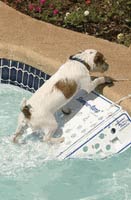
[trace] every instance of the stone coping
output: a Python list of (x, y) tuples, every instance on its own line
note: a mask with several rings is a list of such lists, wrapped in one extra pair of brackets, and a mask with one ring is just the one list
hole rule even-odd
[[(49, 74), (53, 74), (59, 67), (63, 63), (64, 63), (69, 56), (77, 52), (88, 48), (92, 48), (96, 49), (104, 54), (107, 60), (110, 65), (110, 70), (104, 74), (111, 77), (116, 78), (120, 78), (131, 79), (131, 46), (130, 48), (104, 40), (100, 39), (87, 35), (75, 32), (54, 26), (50, 24), (33, 19), (7, 6), (7, 5), (0, 1), (0, 25), (1, 29), (0, 34), (0, 58), (5, 58), (19, 61), (30, 65)], [(108, 98), (114, 101), (116, 101), (122, 97), (127, 95), (131, 93), (131, 81), (127, 81), (123, 82), (118, 82), (112, 87), (105, 86), (101, 92)], [(131, 115), (131, 100), (130, 99), (123, 101), (122, 105)], [(101, 76), (101, 74), (92, 74), (95, 75)]]
[(13, 60), (15, 60), (28, 64), (37, 68), (40, 70), (46, 71), (49, 74), (53, 74), (55, 71), (51, 63), (53, 63), (53, 60), (45, 57), (39, 53), (36, 52), (23, 46), (18, 46), (16, 45), (3, 42), (1, 42), (0, 45), (0, 56), (1, 58), (5, 58)]

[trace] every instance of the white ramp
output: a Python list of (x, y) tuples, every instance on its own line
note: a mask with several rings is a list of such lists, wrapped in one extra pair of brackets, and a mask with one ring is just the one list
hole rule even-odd
[(72, 109), (72, 114), (68, 116), (63, 115), (59, 111), (57, 114), (57, 118), (59, 122), (60, 126), (59, 130), (58, 130), (57, 134), (62, 134), (65, 138), (65, 142), (58, 145), (56, 153), (56, 157), (60, 159), (73, 158), (87, 158), (91, 159), (95, 157), (99, 157), (104, 158), (113, 154), (119, 153), (125, 150), (130, 147), (131, 143), (131, 119), (127, 112), (123, 111), (122, 108), (96, 92), (92, 92), (91, 94), (87, 95), (82, 91), (67, 105)]

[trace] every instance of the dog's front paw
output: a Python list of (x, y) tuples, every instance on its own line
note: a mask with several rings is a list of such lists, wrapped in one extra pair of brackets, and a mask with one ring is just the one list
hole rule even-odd
[(105, 83), (113, 85), (114, 83), (114, 79), (108, 76), (103, 77), (105, 78)]

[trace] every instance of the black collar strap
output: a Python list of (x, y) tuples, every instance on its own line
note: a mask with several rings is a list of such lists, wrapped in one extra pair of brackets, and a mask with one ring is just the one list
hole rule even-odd
[(90, 66), (88, 65), (89, 64), (84, 61), (80, 59), (73, 56), (70, 56), (69, 58), (70, 60), (74, 60), (79, 62), (83, 64), (83, 66), (84, 64), (86, 68), (90, 71)]

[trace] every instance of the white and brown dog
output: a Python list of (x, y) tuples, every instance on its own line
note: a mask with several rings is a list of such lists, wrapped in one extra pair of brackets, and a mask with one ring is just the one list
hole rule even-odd
[(23, 100), (21, 108), (21, 113), (19, 114), (18, 125), (13, 141), (17, 142), (18, 137), (23, 134), (25, 127), (31, 127), (33, 131), (42, 130), (45, 134), (44, 141), (48, 141), (52, 143), (57, 142), (64, 142), (64, 137), (57, 138), (53, 138), (53, 134), (54, 134), (57, 128), (57, 123), (54, 114), (55, 112), (69, 102), (76, 93), (81, 89), (85, 90), (88, 94), (95, 89), (99, 84), (108, 83), (113, 80), (108, 77), (99, 77), (92, 81), (90, 75), (90, 71), (96, 71), (103, 72), (108, 69), (108, 65), (105, 60), (104, 56), (99, 52), (95, 50), (91, 49), (87, 49), (87, 50), (70, 57), (65, 64), (62, 65), (57, 72), (36, 91), (29, 100)]

